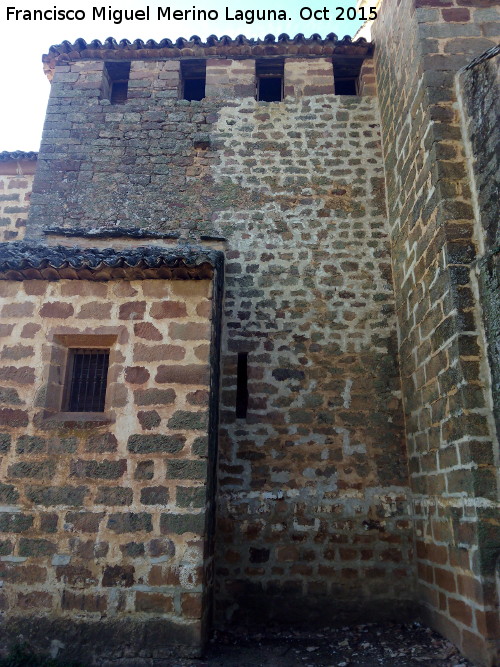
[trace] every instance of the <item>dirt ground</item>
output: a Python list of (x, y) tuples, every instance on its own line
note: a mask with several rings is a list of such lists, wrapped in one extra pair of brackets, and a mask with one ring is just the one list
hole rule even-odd
[(463, 658), (452, 644), (428, 628), (417, 623), (403, 625), (395, 624), (369, 624), (324, 630), (312, 633), (288, 631), (268, 631), (257, 634), (218, 633), (211, 643), (205, 659), (177, 663), (178, 667), (371, 667), (379, 666), (394, 667), (424, 666), (429, 667), (472, 667), (472, 663)]

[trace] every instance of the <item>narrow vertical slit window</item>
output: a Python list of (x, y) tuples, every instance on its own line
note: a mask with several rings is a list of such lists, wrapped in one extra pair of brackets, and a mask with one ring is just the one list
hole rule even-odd
[(131, 63), (129, 62), (106, 62), (104, 72), (104, 86), (103, 97), (109, 99), (112, 104), (124, 104), (128, 96), (128, 87)]
[(67, 411), (72, 412), (104, 412), (108, 370), (109, 364), (109, 350), (97, 349), (79, 349), (69, 349), (68, 368), (67, 397)]
[(239, 352), (237, 360), (237, 380), (236, 403), (236, 418), (246, 418), (248, 407), (248, 400), (249, 396), (248, 391), (248, 352)]
[(256, 61), (256, 83), (257, 87), (256, 96), (258, 101), (275, 102), (279, 102), (283, 100), (284, 73), (284, 60), (280, 58), (276, 59), (265, 59)]
[(206, 79), (206, 60), (187, 60), (181, 62), (182, 99), (193, 101), (200, 101), (205, 97)]

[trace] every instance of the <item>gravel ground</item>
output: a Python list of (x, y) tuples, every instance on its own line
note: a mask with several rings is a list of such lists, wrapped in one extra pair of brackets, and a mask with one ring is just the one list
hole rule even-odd
[(425, 666), (430, 667), (472, 667), (472, 663), (463, 658), (452, 644), (428, 628), (417, 623), (403, 625), (395, 624), (368, 624), (334, 629), (328, 628), (318, 632), (268, 631), (255, 634), (231, 633), (218, 633), (212, 641), (205, 659), (175, 663), (180, 667), (374, 667), (380, 666), (393, 667)]

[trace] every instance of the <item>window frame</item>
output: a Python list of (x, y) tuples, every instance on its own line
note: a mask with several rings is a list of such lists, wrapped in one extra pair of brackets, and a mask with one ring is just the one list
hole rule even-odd
[[(122, 358), (116, 344), (123, 336), (120, 328), (106, 327), (106, 333), (100, 334), (88, 333), (66, 333), (50, 332), (44, 357), (48, 362), (44, 371), (44, 383), (40, 405), (44, 408), (41, 417), (49, 428), (48, 422), (53, 422), (55, 427), (62, 424), (71, 425), (79, 424), (84, 427), (86, 421), (89, 427), (116, 421), (113, 406), (115, 390), (112, 388), (120, 371)], [(104, 406), (104, 411), (68, 411), (68, 405), (69, 379), (71, 371), (71, 349), (94, 349), (109, 350), (109, 354)]]
[[(108, 379), (110, 363), (110, 353), (111, 351), (109, 347), (72, 347), (68, 347), (64, 382), (63, 387), (61, 411), (71, 413), (79, 413), (81, 412), (90, 413), (94, 412), (99, 413), (104, 413), (106, 409), (106, 396), (108, 385)], [(75, 358), (78, 351), (101, 351), (107, 353), (106, 374), (106, 378), (104, 382), (104, 397), (102, 410), (75, 410), (71, 409), (73, 383), (75, 378)]]
[[(128, 99), (128, 87), (130, 79), (131, 61), (106, 61), (104, 64), (102, 94), (103, 99), (108, 99), (111, 105), (122, 105), (126, 103)], [(125, 90), (121, 90), (119, 95), (116, 94), (117, 92), (116, 83)]]
[[(190, 59), (186, 60), (181, 60), (180, 69), (180, 98), (189, 101), (200, 101), (206, 98), (206, 94), (207, 74), (206, 76), (207, 63), (206, 59)], [(202, 97), (186, 97), (186, 82), (190, 81), (204, 82), (204, 93)]]
[[(256, 88), (255, 97), (257, 102), (276, 103), (283, 102), (284, 98), (285, 82), (285, 63), (284, 58), (255, 59), (255, 80)], [(279, 100), (262, 100), (260, 91), (261, 81), (265, 79), (273, 79), (280, 80), (281, 84), (281, 95)]]

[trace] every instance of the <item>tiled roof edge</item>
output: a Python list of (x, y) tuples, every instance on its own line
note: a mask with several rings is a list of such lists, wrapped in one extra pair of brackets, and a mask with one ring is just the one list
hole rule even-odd
[(121, 237), (141, 239), (179, 239), (181, 232), (156, 232), (149, 229), (120, 227), (93, 229), (79, 229), (59, 227), (50, 227), (42, 230), (45, 235), (57, 235), (69, 237), (92, 238), (121, 238)]
[(0, 162), (3, 162), (11, 160), (28, 160), (33, 161), (37, 160), (38, 156), (38, 152), (34, 151), (24, 152), (26, 151), (2, 151), (0, 154)]
[(88, 43), (81, 37), (73, 43), (67, 41), (51, 46), (48, 53), (43, 56), (43, 61), (50, 70), (59, 61), (65, 61), (73, 59), (100, 59), (104, 57), (108, 59), (143, 59), (161, 57), (216, 55), (250, 56), (257, 55), (261, 56), (279, 54), (288, 52), (292, 55), (331, 55), (333, 51), (340, 50), (371, 52), (372, 44), (363, 38), (353, 41), (349, 35), (339, 39), (336, 34), (330, 33), (323, 39), (318, 33), (306, 38), (302, 32), (292, 37), (283, 32), (276, 38), (272, 33), (263, 38), (248, 38), (242, 34), (233, 39), (226, 35), (219, 37), (211, 34), (204, 43), (200, 37), (195, 35), (188, 39), (181, 37), (174, 41), (167, 38), (160, 41), (136, 39), (132, 42), (128, 40), (117, 41), (111, 37), (102, 42), (96, 39)]
[(194, 245), (162, 246), (141, 246), (134, 248), (117, 250), (110, 248), (88, 248), (56, 246), (20, 241), (22, 242), (0, 243), (0, 275), (14, 271), (21, 272), (32, 269), (36, 270), (53, 269), (57, 271), (64, 269), (98, 271), (105, 267), (110, 269), (123, 268), (135, 268), (156, 269), (162, 267), (175, 269), (182, 267), (192, 269), (208, 264), (214, 268), (219, 268), (223, 262), (223, 252)]

